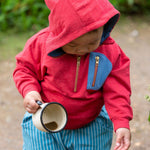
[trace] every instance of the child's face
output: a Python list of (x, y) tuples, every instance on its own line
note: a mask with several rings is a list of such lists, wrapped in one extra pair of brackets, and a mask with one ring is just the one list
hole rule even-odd
[(98, 28), (98, 29), (87, 33), (74, 40), (67, 44), (62, 47), (63, 51), (67, 53), (68, 54), (80, 55), (84, 55), (93, 51), (99, 47), (103, 31), (103, 27), (102, 27)]

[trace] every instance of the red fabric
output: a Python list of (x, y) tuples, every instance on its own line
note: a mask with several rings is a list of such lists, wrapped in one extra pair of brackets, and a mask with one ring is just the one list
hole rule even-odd
[(46, 45), (47, 52), (49, 52), (63, 46), (64, 45), (75, 39), (83, 34), (100, 27), (107, 23), (113, 16), (119, 13), (109, 2), (108, 0), (55, 0), (45, 0), (46, 3), (51, 10), (51, 12), (49, 16), (49, 19), (50, 33), (46, 42), (47, 46)]
[(83, 126), (95, 119), (98, 115), (104, 103), (111, 119), (113, 121), (115, 130), (118, 128), (123, 127), (129, 128), (129, 121), (132, 117), (132, 110), (130, 106), (130, 97), (131, 91), (130, 91), (129, 68), (129, 60), (111, 37), (107, 38), (104, 42), (95, 52), (102, 53), (109, 59), (112, 64), (113, 68), (109, 76), (105, 82), (102, 89), (95, 91), (91, 91), (87, 90), (88, 67), (89, 63), (89, 54), (82, 56), (80, 65), (78, 82), (77, 93), (74, 92), (74, 85), (76, 70), (76, 56), (66, 54), (60, 57), (53, 58), (47, 55), (50, 52), (62, 46), (83, 34), (106, 24), (110, 18), (117, 14), (119, 12), (106, 0), (85, 0), (87, 1), (79, 0), (56, 0), (58, 1), (50, 0), (45, 0), (47, 5), (51, 9), (51, 13), (49, 17), (50, 26), (41, 31), (28, 40), (23, 51), (16, 56), (17, 61), (16, 68), (13, 75), (14, 76), (14, 80), (19, 91), (24, 97), (29, 91), (37, 91), (41, 93), (43, 101), (48, 102), (56, 101), (62, 104), (66, 109), (68, 113), (68, 121), (66, 129), (75, 129)]

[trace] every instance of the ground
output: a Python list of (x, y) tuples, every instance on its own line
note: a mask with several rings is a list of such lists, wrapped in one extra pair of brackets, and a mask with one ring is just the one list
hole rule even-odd
[[(148, 121), (148, 116), (150, 109), (150, 103), (145, 100), (145, 95), (150, 94), (149, 85), (150, 87), (150, 65), (149, 67), (150, 59), (150, 25), (149, 27), (150, 22), (148, 21), (141, 22), (137, 19), (132, 18), (128, 17), (124, 20), (123, 20), (117, 25), (112, 33), (112, 35), (119, 44), (124, 51), (131, 60), (131, 81), (132, 91), (131, 104), (133, 108), (134, 116), (131, 122), (132, 142), (130, 150), (150, 150), (150, 125)], [(15, 59), (5, 60), (0, 62), (0, 150), (22, 150), (22, 142), (21, 127), (20, 125), (25, 111), (23, 107), (23, 102), (22, 98), (16, 89), (12, 77), (12, 73), (15, 67)]]

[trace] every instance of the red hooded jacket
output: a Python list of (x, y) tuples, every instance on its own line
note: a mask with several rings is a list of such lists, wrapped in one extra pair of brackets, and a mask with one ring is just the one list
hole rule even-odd
[[(74, 129), (82, 127), (95, 119), (99, 114), (101, 109), (104, 104), (111, 120), (113, 121), (115, 130), (121, 127), (129, 128), (129, 122), (132, 118), (132, 110), (130, 106), (130, 98), (131, 92), (129, 74), (129, 67), (130, 61), (113, 39), (110, 37), (110, 33), (119, 18), (119, 12), (110, 4), (108, 0), (45, 0), (46, 3), (51, 12), (49, 16), (49, 27), (42, 30), (28, 40), (23, 51), (16, 56), (17, 61), (15, 70), (13, 76), (14, 76), (14, 80), (19, 91), (24, 97), (29, 91), (39, 91), (44, 102), (51, 102), (55, 101), (61, 103), (66, 108), (68, 115), (68, 121), (65, 129)], [(65, 54), (61, 47), (80, 36), (104, 25), (104, 29), (100, 46), (95, 51), (80, 57), (73, 55)], [(75, 85), (75, 80), (77, 81)]]

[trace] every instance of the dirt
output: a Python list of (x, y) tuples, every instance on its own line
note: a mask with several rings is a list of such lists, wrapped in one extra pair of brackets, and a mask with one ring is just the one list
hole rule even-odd
[[(131, 121), (132, 143), (130, 150), (150, 150), (150, 124), (148, 121), (148, 117), (150, 109), (150, 103), (145, 100), (145, 95), (150, 94), (150, 88), (149, 90), (150, 82), (150, 40), (150, 22), (146, 21), (142, 22), (142, 23), (134, 19), (126, 18), (126, 21), (123, 21), (116, 26), (112, 34), (114, 38), (125, 52), (129, 56), (131, 60), (131, 81), (132, 91), (131, 104), (133, 108), (134, 116), (133, 120)], [(21, 150), (23, 141), (22, 142), (21, 127), (20, 125), (25, 111), (23, 107), (23, 102), (22, 98), (15, 87), (12, 77), (12, 73), (15, 67), (15, 61), (9, 60), (0, 62), (0, 150)]]

